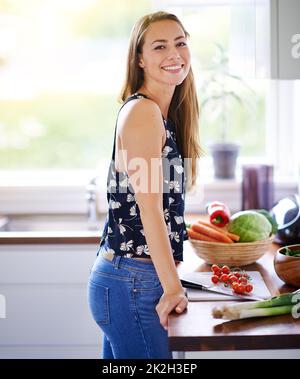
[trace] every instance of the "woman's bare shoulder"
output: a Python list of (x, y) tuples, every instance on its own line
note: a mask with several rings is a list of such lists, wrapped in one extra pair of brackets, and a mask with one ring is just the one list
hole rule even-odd
[(162, 115), (159, 106), (155, 102), (150, 99), (144, 98), (140, 98), (129, 101), (122, 109), (119, 114), (118, 121), (118, 128), (121, 133), (125, 131), (129, 132), (135, 130), (137, 127), (141, 131), (148, 128), (151, 124), (152, 128), (155, 124), (160, 128), (163, 123)]

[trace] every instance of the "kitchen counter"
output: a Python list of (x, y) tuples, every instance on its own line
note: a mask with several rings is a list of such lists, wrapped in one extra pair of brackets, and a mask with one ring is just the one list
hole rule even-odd
[(100, 242), (100, 238), (105, 219), (105, 215), (100, 215), (96, 222), (88, 222), (87, 216), (82, 214), (66, 215), (49, 214), (45, 215), (28, 215), (18, 215), (6, 217), (2, 217), (2, 222), (0, 230), (0, 245), (41, 244), (96, 244)]
[[(245, 350), (268, 349), (300, 349), (300, 318), (295, 319), (290, 315), (257, 318), (229, 321), (212, 318), (212, 309), (216, 304), (216, 302), (210, 301), (201, 301), (199, 302), (189, 302), (187, 311), (183, 314), (179, 315), (174, 313), (170, 314), (168, 322), (169, 344), (171, 350), (180, 352), (191, 351)], [(297, 289), (284, 284), (279, 278), (274, 271), (273, 261), (275, 252), (280, 246), (273, 244), (271, 249), (261, 258), (256, 262), (250, 265), (242, 267), (247, 271), (259, 271), (263, 278), (272, 296), (276, 296), (280, 293), (292, 292)], [(186, 241), (184, 251), (184, 262), (180, 263), (177, 268), (180, 273), (186, 273), (196, 271), (204, 272), (210, 270), (210, 265), (208, 265), (194, 253), (188, 240)], [(224, 302), (218, 301), (220, 305)]]
[[(99, 214), (96, 222), (88, 222), (87, 216), (83, 214), (75, 214), (67, 215), (51, 214), (31, 215), (33, 214), (23, 215), (0, 216), (0, 245), (43, 244), (96, 244), (100, 243), (100, 239), (105, 220), (106, 214)], [(202, 216), (195, 214), (185, 214), (186, 221), (189, 222)]]
[(78, 232), (69, 232), (64, 232), (0, 232), (0, 245), (23, 245), (32, 244), (95, 244), (100, 243), (100, 236), (99, 232), (94, 232), (90, 231), (84, 232), (76, 231)]

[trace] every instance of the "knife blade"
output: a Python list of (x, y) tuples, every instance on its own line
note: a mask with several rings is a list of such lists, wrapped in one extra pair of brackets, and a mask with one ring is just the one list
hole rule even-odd
[(180, 279), (183, 287), (196, 289), (208, 291), (222, 294), (235, 297), (241, 300), (265, 300), (262, 298), (257, 296), (244, 294), (240, 294), (233, 292), (230, 291), (225, 288), (214, 286), (209, 286), (198, 283), (193, 282), (185, 279)]

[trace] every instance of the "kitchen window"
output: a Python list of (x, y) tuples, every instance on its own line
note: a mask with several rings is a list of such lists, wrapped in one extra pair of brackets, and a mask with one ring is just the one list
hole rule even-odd
[[(230, 1), (178, 1), (84, 0), (75, 2), (46, 0), (38, 3), (32, 0), (25, 3), (12, 0), (0, 6), (0, 200), (0, 213), (15, 212), (84, 212), (86, 206), (84, 198), (85, 186), (94, 175), (98, 175), (102, 187), (100, 196), (103, 201), (103, 212), (105, 208), (104, 189), (113, 140), (113, 133), (117, 111), (120, 105), (117, 101), (124, 75), (128, 38), (133, 23), (141, 15), (159, 9), (173, 11), (182, 19), (191, 36), (190, 42), (193, 55), (193, 67), (200, 95), (206, 68), (212, 64), (216, 51), (216, 43), (227, 49), (229, 45), (230, 17)], [(240, 168), (243, 162), (267, 161), (274, 164), (280, 177), (284, 177), (288, 187), (294, 189), (299, 168), (299, 159), (296, 153), (296, 143), (300, 136), (295, 124), (300, 117), (295, 105), (299, 95), (299, 81), (281, 82), (243, 78), (255, 93), (254, 97), (248, 94), (246, 111), (235, 102), (229, 112), (230, 138), (242, 143), (236, 180), (215, 182), (211, 174), (211, 161), (209, 157), (201, 159), (201, 185), (208, 186), (215, 194), (228, 192), (233, 200), (239, 188)], [(201, 123), (201, 139), (205, 150), (218, 134), (217, 121), (205, 118)], [(193, 197), (191, 208), (195, 210), (202, 199)]]

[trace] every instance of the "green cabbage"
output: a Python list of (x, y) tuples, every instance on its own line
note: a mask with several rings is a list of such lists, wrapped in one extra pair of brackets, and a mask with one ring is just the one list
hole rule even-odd
[(262, 240), (267, 238), (271, 235), (272, 231), (272, 226), (266, 217), (259, 213), (255, 211), (241, 211), (232, 215), (228, 227), (228, 231), (232, 233), (236, 234), (240, 236), (239, 242), (252, 242)]
[(276, 234), (278, 230), (278, 224), (277, 222), (267, 210), (263, 209), (253, 209), (253, 211), (255, 211), (261, 214), (266, 217), (271, 224), (272, 226), (272, 234)]

